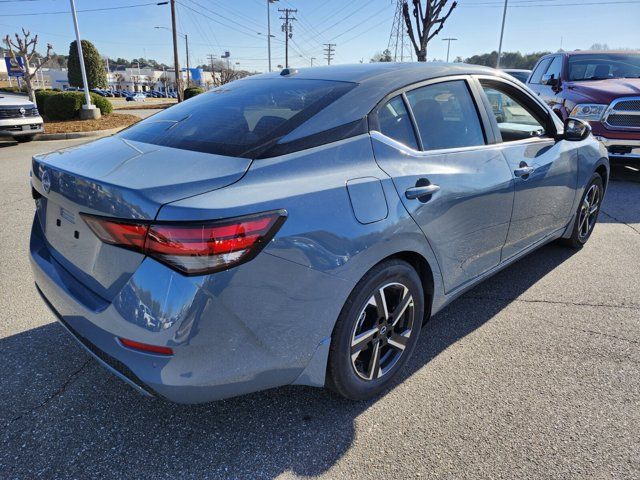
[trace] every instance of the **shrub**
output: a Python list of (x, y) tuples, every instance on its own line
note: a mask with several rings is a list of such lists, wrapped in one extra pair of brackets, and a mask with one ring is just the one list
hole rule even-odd
[(43, 114), (45, 110), (45, 101), (49, 96), (57, 94), (57, 92), (50, 90), (37, 90), (35, 93), (37, 107), (40, 113)]
[(204, 91), (203, 89), (198, 87), (189, 87), (184, 90), (184, 98), (185, 100), (193, 97), (205, 92)]
[(110, 101), (106, 98), (94, 93), (90, 93), (92, 103), (98, 108), (100, 109), (102, 115), (107, 115), (113, 112), (113, 107)]
[(46, 97), (44, 103), (44, 112), (47, 117), (52, 120), (70, 120), (78, 117), (78, 113), (83, 103), (83, 95), (78, 92), (61, 92)]
[[(44, 112), (49, 119), (54, 120), (69, 120), (79, 117), (79, 112), (85, 102), (84, 97), (84, 92), (71, 91), (66, 92), (41, 91), (48, 93), (43, 95), (44, 99)], [(100, 109), (102, 115), (106, 115), (112, 112), (113, 107), (110, 101), (94, 93), (90, 93), (91, 101), (96, 107)]]
[(0, 91), (4, 92), (13, 93), (26, 93), (26, 85), (21, 88), (20, 88), (16, 86), (12, 86), (10, 87), (4, 87), (0, 88)]

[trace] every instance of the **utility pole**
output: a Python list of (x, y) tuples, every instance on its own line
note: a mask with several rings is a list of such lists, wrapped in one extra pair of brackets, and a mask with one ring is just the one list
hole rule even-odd
[(99, 109), (92, 105), (89, 92), (85, 66), (77, 17), (75, 4), (75, 0), (70, 0), (70, 4), (76, 37), (77, 47), (85, 97), (85, 103), (82, 107), (80, 114), (81, 119), (95, 119), (100, 118), (101, 114)]
[(173, 40), (174, 60), (174, 68), (177, 96), (177, 101), (180, 102), (183, 100), (182, 79), (181, 79), (179, 63), (178, 51), (177, 38), (176, 19), (175, 8), (175, 0), (170, 0), (171, 13), (172, 31)]
[(334, 43), (325, 43), (327, 44), (323, 44), (326, 48), (324, 49), (325, 53), (325, 57), (327, 60), (327, 64), (330, 65), (333, 57), (335, 53), (335, 48), (336, 44)]
[(216, 82), (215, 76), (214, 61), (215, 56), (212, 54), (208, 54), (208, 56), (207, 56), (210, 63), (212, 80), (212, 85), (215, 86)]
[(279, 12), (284, 13), (284, 17), (281, 16), (280, 19), (286, 21), (282, 26), (282, 30), (285, 35), (285, 68), (289, 68), (288, 57), (288, 49), (289, 41), (292, 37), (292, 27), (291, 22), (297, 19), (294, 17), (290, 16), (290, 14), (297, 13), (297, 9), (292, 9), (287, 8), (283, 9), (278, 9)]
[(444, 38), (441, 40), (449, 42), (448, 43), (447, 46), (447, 51), (446, 60), (447, 64), (449, 62), (449, 58), (451, 41), (456, 41), (459, 39), (455, 38), (449, 37), (448, 38)]
[(504, 5), (503, 15), (502, 22), (500, 37), (498, 53), (496, 64), (496, 68), (500, 68), (501, 57), (503, 40), (506, 16), (507, 12), (508, 0), (505, 0)]
[(279, 0), (267, 0), (267, 21), (268, 29), (267, 33), (268, 45), (268, 71), (270, 72), (272, 71), (271, 48), (271, 40), (272, 34), (271, 36), (270, 21), (270, 4), (273, 3), (277, 2)]

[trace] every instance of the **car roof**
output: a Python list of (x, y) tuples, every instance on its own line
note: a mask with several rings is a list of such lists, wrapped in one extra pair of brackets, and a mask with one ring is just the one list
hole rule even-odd
[[(397, 63), (391, 62), (374, 62), (376, 63), (351, 64), (328, 66), (321, 66), (310, 68), (291, 69), (294, 73), (288, 76), (296, 78), (352, 82), (372, 86), (383, 84), (391, 90), (397, 89), (412, 83), (450, 75), (477, 74), (487, 74), (492, 75), (496, 74), (496, 70), (488, 67), (461, 63), (427, 62)], [(282, 76), (280, 71), (255, 76), (254, 78)]]
[(577, 50), (575, 51), (558, 52), (555, 54), (563, 54), (569, 56), (589, 55), (596, 54), (628, 54), (635, 55), (640, 54), (640, 50)]
[(388, 62), (378, 62), (365, 64), (322, 66), (310, 68), (290, 69), (292, 73), (282, 76), (280, 71), (247, 77), (241, 81), (258, 81), (262, 79), (281, 78), (284, 82), (289, 78), (357, 83), (357, 87), (351, 90), (283, 138), (281, 142), (292, 141), (362, 119), (388, 94), (418, 82), (454, 75), (488, 75), (510, 79), (507, 73), (487, 67), (460, 63), (426, 62), (400, 63)]

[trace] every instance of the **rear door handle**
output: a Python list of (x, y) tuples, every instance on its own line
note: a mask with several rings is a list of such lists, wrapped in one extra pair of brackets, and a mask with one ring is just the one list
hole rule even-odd
[(428, 184), (430, 185), (418, 186), (409, 188), (405, 191), (405, 195), (407, 199), (416, 199), (424, 196), (431, 195), (439, 191), (440, 187), (434, 184)]
[(517, 177), (523, 178), (527, 177), (536, 170), (535, 169), (534, 167), (528, 166), (525, 164), (524, 166), (522, 165), (518, 168), (514, 170), (514, 175)]

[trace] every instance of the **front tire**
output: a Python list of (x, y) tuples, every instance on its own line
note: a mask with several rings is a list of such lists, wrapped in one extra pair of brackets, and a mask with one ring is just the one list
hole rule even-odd
[(25, 143), (34, 140), (34, 135), (29, 135), (25, 136), (18, 136), (14, 137), (17, 142), (20, 143)]
[(366, 274), (353, 290), (341, 312), (333, 332), (328, 363), (327, 386), (342, 396), (354, 400), (364, 400), (374, 397), (390, 385), (413, 352), (418, 339), (424, 314), (424, 294), (420, 278), (412, 266), (402, 260), (388, 260), (378, 265)]
[(594, 173), (588, 183), (578, 207), (571, 237), (562, 240), (565, 245), (575, 249), (581, 249), (590, 237), (596, 224), (604, 194), (604, 189), (602, 177), (598, 173)]

